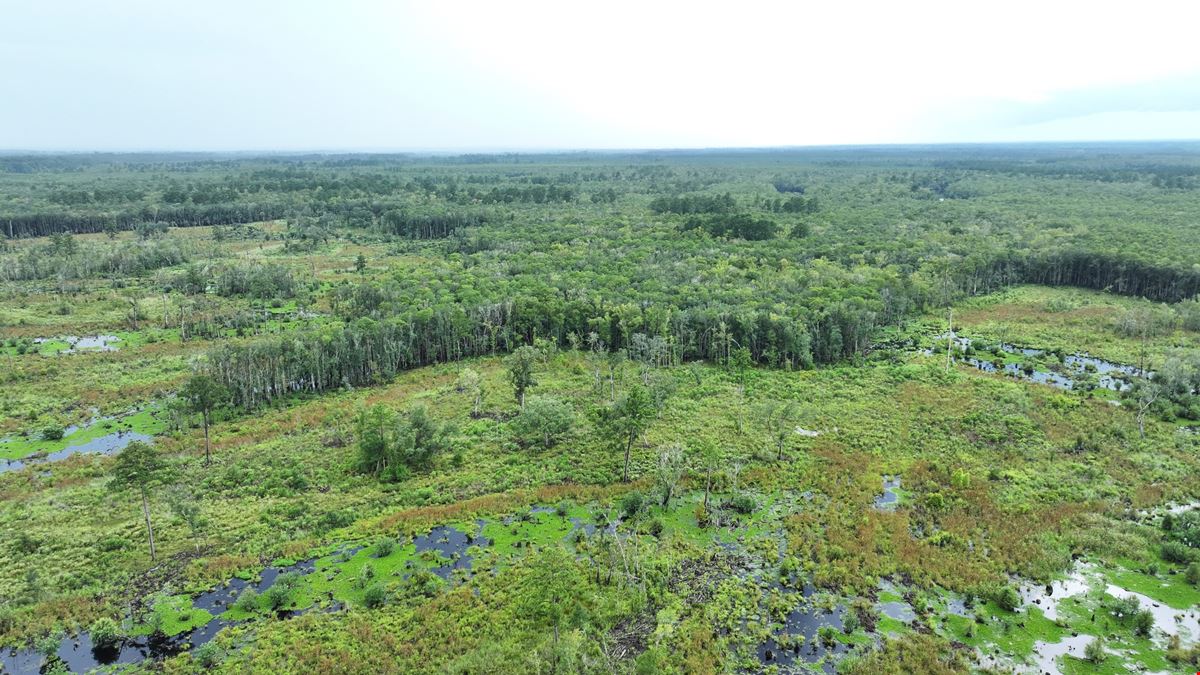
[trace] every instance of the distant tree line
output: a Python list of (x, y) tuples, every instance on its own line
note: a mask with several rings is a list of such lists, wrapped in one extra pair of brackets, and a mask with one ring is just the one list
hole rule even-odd
[(66, 234), (57, 234), (48, 244), (24, 248), (14, 253), (0, 256), (0, 280), (11, 281), (46, 279), (83, 279), (121, 276), (126, 277), (143, 276), (155, 270), (184, 263), (192, 256), (189, 247), (175, 239), (152, 239), (141, 241), (79, 244)]
[(1200, 293), (1200, 267), (1194, 266), (1188, 268), (1152, 263), (1123, 254), (1070, 249), (1050, 252), (1012, 252), (985, 257), (973, 256), (959, 263), (950, 274), (962, 293), (969, 295), (994, 291), (1010, 285), (1024, 283), (1054, 286), (1075, 286), (1172, 303), (1195, 297)]
[(417, 214), (397, 209), (392, 209), (383, 213), (379, 229), (387, 234), (414, 239), (437, 239), (446, 238), (468, 227), (478, 227), (486, 221), (485, 215), (473, 213)]
[(0, 215), (0, 226), (8, 238), (46, 236), (58, 232), (85, 233), (95, 233), (110, 230), (133, 230), (139, 223), (152, 222), (161, 222), (177, 227), (224, 225), (270, 220), (283, 217), (287, 211), (281, 206), (263, 204), (221, 204), (205, 206), (182, 206), (155, 208), (148, 207), (136, 210), (112, 213), (77, 214), (71, 213), (45, 213)]
[(778, 232), (778, 225), (773, 220), (763, 217), (743, 213), (728, 215), (716, 215), (703, 218), (691, 218), (679, 227), (681, 231), (701, 229), (713, 236), (758, 241), (772, 239)]
[(734, 212), (737, 208), (737, 201), (728, 193), (720, 195), (686, 195), (657, 197), (650, 202), (649, 207), (655, 214), (677, 214), (682, 215), (705, 214), (726, 214)]

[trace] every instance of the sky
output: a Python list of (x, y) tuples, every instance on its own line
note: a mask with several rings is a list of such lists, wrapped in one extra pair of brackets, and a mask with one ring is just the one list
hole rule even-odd
[(454, 151), (746, 147), (846, 144), (1200, 139), (1200, 49), (1195, 48), (1200, 2), (1042, 0), (997, 2), (737, 1), (573, 1), (233, 0), (0, 0), (0, 149), (18, 150)]

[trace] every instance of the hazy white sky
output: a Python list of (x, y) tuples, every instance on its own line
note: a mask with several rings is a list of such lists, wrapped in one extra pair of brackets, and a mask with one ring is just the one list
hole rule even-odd
[(949, 1), (945, 2), (802, 2), (508, 1), (296, 0), (0, 0), (0, 149), (376, 150), (691, 147), (986, 141), (1200, 138), (1200, 2)]

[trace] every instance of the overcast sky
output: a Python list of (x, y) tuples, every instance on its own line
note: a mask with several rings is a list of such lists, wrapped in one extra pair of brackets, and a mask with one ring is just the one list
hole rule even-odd
[(287, 0), (0, 0), (0, 149), (378, 150), (722, 147), (831, 144), (1200, 138), (1200, 3), (1147, 1), (1118, 3), (1057, 1), (954, 2), (797, 2), (519, 1)]

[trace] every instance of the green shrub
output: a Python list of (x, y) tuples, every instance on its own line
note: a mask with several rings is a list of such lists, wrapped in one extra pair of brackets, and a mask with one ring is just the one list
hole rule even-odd
[(235, 608), (241, 611), (249, 613), (256, 613), (259, 609), (259, 597), (254, 588), (246, 587), (238, 597), (234, 604)]
[(389, 556), (393, 552), (396, 543), (395, 540), (389, 537), (385, 537), (377, 542), (375, 546), (374, 557), (379, 558), (384, 558)]
[(1099, 637), (1095, 637), (1085, 648), (1084, 653), (1086, 660), (1092, 663), (1099, 663), (1105, 660), (1106, 656), (1103, 640)]
[(102, 649), (110, 649), (117, 646), (124, 638), (122, 632), (118, 623), (111, 618), (107, 617), (100, 617), (90, 626), (90, 637), (95, 648)]
[(1154, 615), (1148, 610), (1142, 610), (1134, 613), (1133, 629), (1136, 634), (1143, 637), (1149, 637), (1154, 627)]
[(731, 498), (729, 502), (729, 507), (736, 512), (743, 515), (748, 514), (754, 511), (757, 505), (754, 498), (744, 493), (741, 493)]
[(1200, 586), (1200, 562), (1193, 562), (1186, 568), (1185, 577), (1188, 583)]
[(994, 602), (1003, 609), (1009, 612), (1013, 612), (1021, 605), (1021, 598), (1016, 589), (1011, 586), (1004, 586), (993, 595)]
[(660, 537), (664, 529), (663, 523), (658, 517), (650, 520), (647, 526), (647, 532), (654, 537)]
[(1129, 597), (1116, 600), (1113, 605), (1113, 610), (1114, 614), (1122, 618), (1127, 618), (1132, 617), (1138, 613), (1140, 609), (1140, 604), (1136, 597)]
[(268, 609), (272, 611), (279, 611), (286, 607), (289, 601), (289, 593), (287, 588), (277, 583), (269, 587), (262, 595)]
[(645, 501), (644, 497), (641, 492), (635, 490), (629, 492), (621, 499), (620, 508), (623, 518), (627, 520), (634, 518), (640, 512), (644, 505)]
[(1172, 537), (1192, 548), (1200, 548), (1200, 509), (1194, 509), (1176, 516), (1172, 525), (1171, 532)]
[(1194, 559), (1195, 554), (1194, 550), (1182, 542), (1173, 540), (1162, 543), (1161, 554), (1164, 559), (1171, 562), (1183, 564), (1190, 562)]
[(61, 440), (65, 434), (65, 430), (61, 425), (53, 424), (43, 428), (41, 432), (41, 439), (47, 441), (54, 441)]
[(224, 655), (221, 649), (217, 646), (215, 642), (208, 642), (195, 649), (192, 653), (193, 660), (202, 668), (210, 670), (218, 666), (223, 659)]
[(387, 593), (382, 584), (377, 583), (365, 589), (363, 602), (365, 607), (369, 609), (373, 609), (384, 606), (387, 600)]
[(375, 576), (375, 569), (369, 564), (364, 564), (358, 576), (355, 580), (355, 586), (360, 589), (366, 589)]

